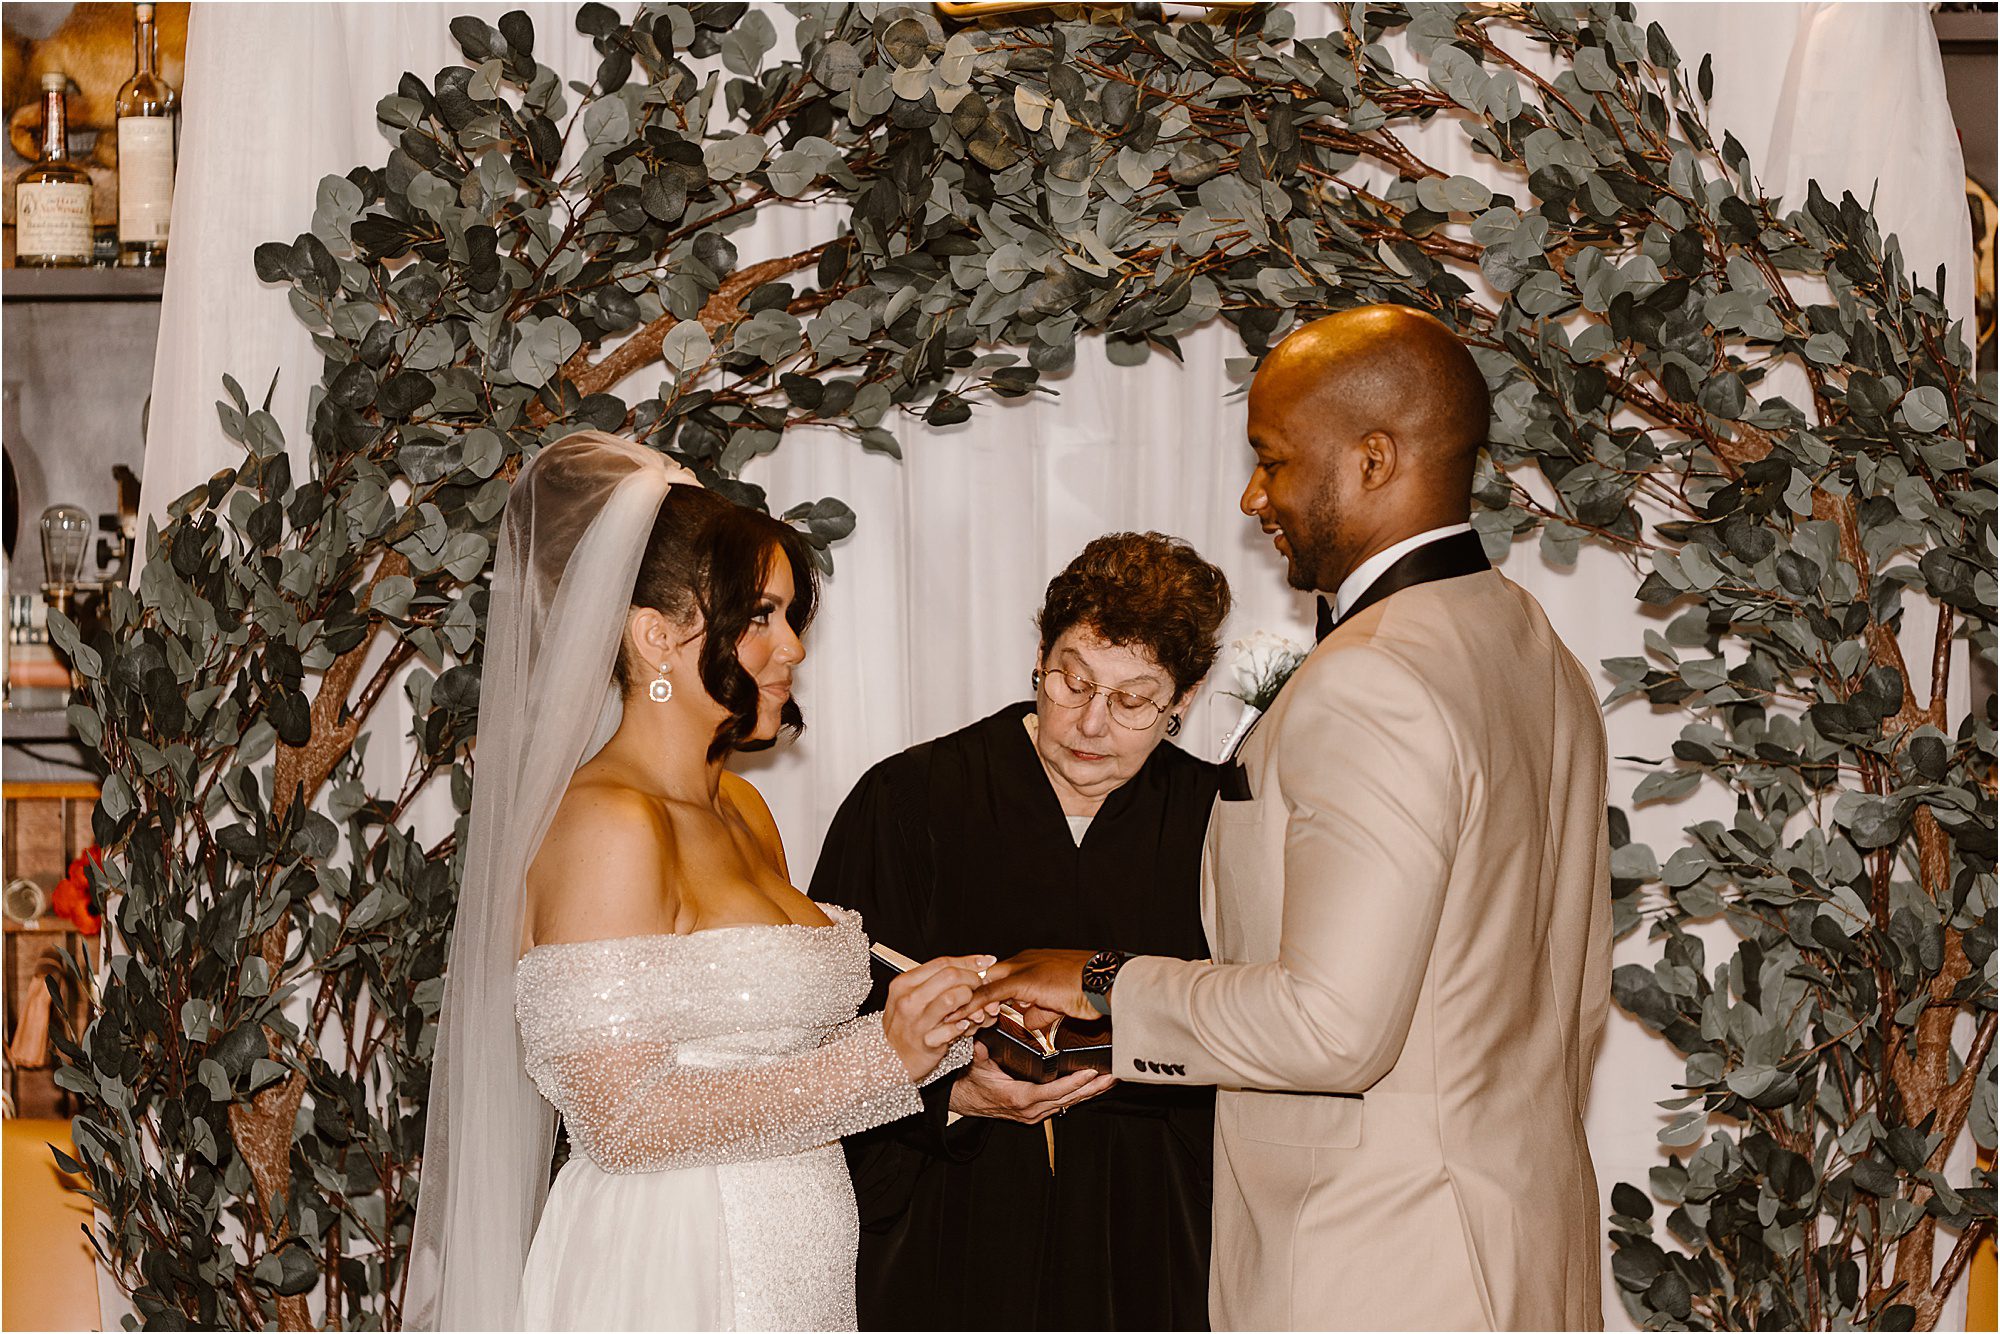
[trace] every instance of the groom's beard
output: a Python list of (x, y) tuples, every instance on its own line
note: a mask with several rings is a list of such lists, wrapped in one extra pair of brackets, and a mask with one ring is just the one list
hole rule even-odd
[(1293, 526), (1283, 528), (1291, 553), (1288, 582), (1295, 590), (1333, 592), (1325, 580), (1333, 567), (1340, 527), (1338, 501), (1331, 485), (1323, 488), (1314, 496), (1310, 505)]

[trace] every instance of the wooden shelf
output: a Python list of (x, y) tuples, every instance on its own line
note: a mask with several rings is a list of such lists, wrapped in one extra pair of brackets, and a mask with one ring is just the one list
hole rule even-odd
[(164, 268), (86, 267), (67, 269), (0, 268), (0, 299), (7, 301), (112, 301), (157, 302), (162, 296), (165, 274)]
[(66, 919), (51, 915), (25, 923), (7, 919), (0, 927), (8, 935), (43, 935), (64, 936), (84, 934), (73, 924)]
[(7, 800), (27, 799), (34, 800), (81, 800), (96, 801), (101, 793), (100, 785), (93, 781), (79, 779), (72, 781), (31, 780), (10, 780), (0, 783), (0, 796)]
[(1996, 35), (2000, 35), (2000, 15), (1991, 9), (1977, 11), (1933, 12), (1932, 22), (1941, 46), (1949, 50), (1994, 50), (1996, 43)]

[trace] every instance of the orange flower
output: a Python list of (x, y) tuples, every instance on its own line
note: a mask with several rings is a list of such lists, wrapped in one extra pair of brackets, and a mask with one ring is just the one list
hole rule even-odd
[(56, 886), (51, 896), (51, 908), (57, 915), (73, 920), (78, 909), (87, 907), (86, 893), (82, 885), (73, 877), (65, 876)]
[(97, 934), (101, 927), (101, 918), (94, 909), (91, 892), (87, 884), (81, 876), (65, 876), (57, 885), (51, 895), (51, 910), (57, 915), (66, 919), (83, 934)]
[(84, 849), (68, 866), (66, 875), (58, 882), (51, 894), (50, 908), (54, 914), (66, 919), (83, 934), (97, 934), (102, 924), (100, 906), (94, 884), (96, 874), (101, 874), (103, 855), (99, 846), (93, 843)]

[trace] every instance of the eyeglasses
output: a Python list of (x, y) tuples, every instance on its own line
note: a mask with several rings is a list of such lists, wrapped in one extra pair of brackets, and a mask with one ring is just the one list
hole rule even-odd
[(1150, 729), (1169, 708), (1150, 699), (1100, 684), (1063, 669), (1038, 669), (1031, 676), (1037, 690), (1045, 691), (1051, 703), (1064, 708), (1085, 707), (1096, 695), (1106, 696), (1111, 721), (1132, 730)]

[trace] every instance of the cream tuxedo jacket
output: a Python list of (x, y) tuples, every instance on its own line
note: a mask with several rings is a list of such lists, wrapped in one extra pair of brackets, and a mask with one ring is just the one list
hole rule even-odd
[(1216, 1329), (1537, 1329), (1601, 1327), (1599, 1204), (1582, 1118), (1609, 999), (1610, 940), (1604, 730), (1590, 683), (1529, 594), (1491, 570), (1406, 588), (1343, 621), (1304, 662), (1240, 751), (1252, 798), (1217, 801), (1205, 841), (1204, 910), (1214, 962), (1133, 958), (1113, 987), (1114, 1071), (1124, 1079), (1218, 1085), (1210, 1316)]

